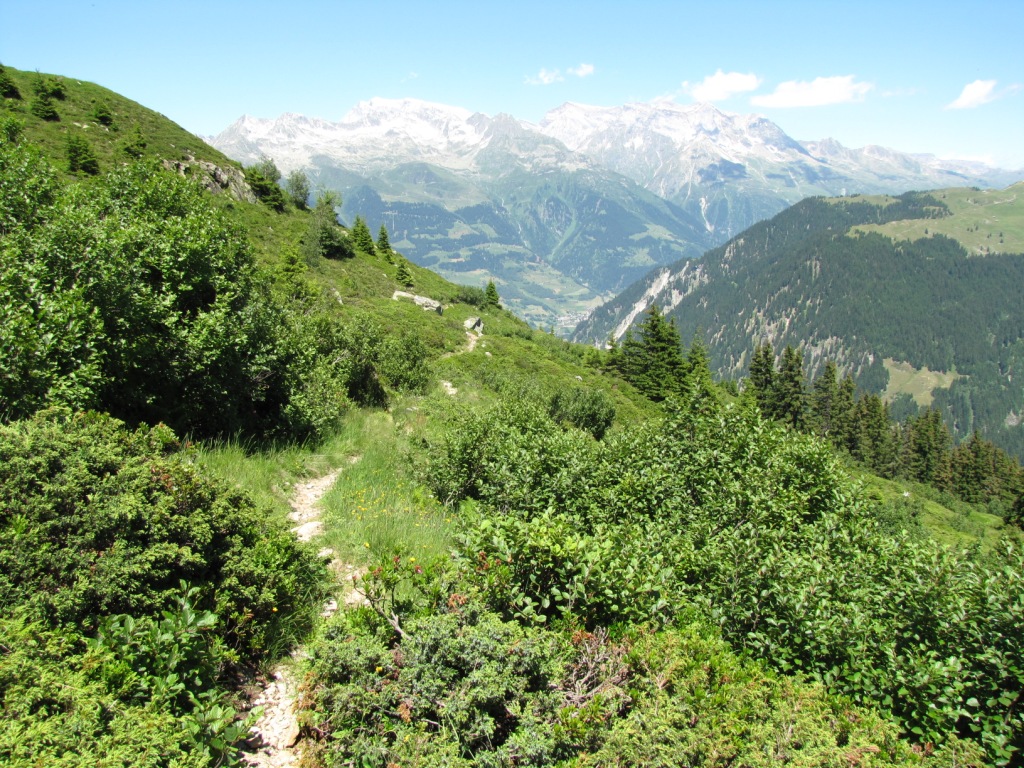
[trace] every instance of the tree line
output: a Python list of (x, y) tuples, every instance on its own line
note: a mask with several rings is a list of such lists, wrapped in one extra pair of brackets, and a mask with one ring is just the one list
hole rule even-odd
[[(987, 504), (1020, 525), (1024, 492), (1024, 473), (1018, 461), (976, 431), (957, 445), (940, 411), (933, 408), (909, 415), (902, 423), (892, 417), (889, 405), (880, 395), (859, 390), (852, 375), (841, 376), (836, 362), (828, 360), (813, 381), (807, 377), (804, 355), (796, 348), (788, 344), (779, 356), (769, 342), (763, 340), (754, 347), (742, 396), (754, 402), (764, 417), (804, 433), (817, 435), (881, 477), (906, 479), (927, 484), (969, 503)], [(626, 332), (621, 345), (611, 341), (603, 364), (623, 377), (656, 403), (684, 392), (695, 379), (711, 380), (708, 350), (698, 331), (685, 353), (674, 319), (665, 317), (657, 306), (652, 306), (637, 327)], [(739, 395), (736, 382), (725, 382), (725, 389)]]

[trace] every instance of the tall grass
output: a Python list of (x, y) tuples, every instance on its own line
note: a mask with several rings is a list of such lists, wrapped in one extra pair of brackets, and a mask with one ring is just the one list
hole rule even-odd
[(358, 564), (367, 562), (374, 556), (401, 552), (425, 560), (442, 556), (447, 552), (450, 540), (450, 520), (440, 506), (418, 482), (409, 459), (409, 437), (418, 433), (423, 427), (417, 411), (407, 405), (396, 409), (399, 416), (380, 411), (361, 411), (346, 423), (346, 434), (361, 448), (322, 501), (325, 531), (322, 542), (335, 551), (335, 556), (347, 563)]
[(409, 439), (426, 429), (426, 419), (420, 415), (415, 398), (395, 408), (397, 417), (387, 411), (364, 409), (352, 410), (334, 435), (316, 446), (292, 445), (269, 449), (256, 449), (236, 441), (199, 446), (195, 455), (198, 463), (249, 494), (282, 519), (286, 519), (296, 484), (341, 469), (336, 482), (320, 501), (323, 534), (314, 540), (317, 547), (329, 547), (345, 564), (360, 565), (369, 562), (374, 555), (401, 552), (426, 560), (445, 554), (449, 543), (449, 519), (417, 480), (409, 458)]

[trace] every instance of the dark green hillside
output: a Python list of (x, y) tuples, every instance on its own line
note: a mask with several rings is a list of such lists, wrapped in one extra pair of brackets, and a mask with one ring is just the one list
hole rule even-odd
[[(1024, 408), (1024, 388), (1017, 382), (1024, 367), (1024, 308), (1019, 287), (1024, 284), (1024, 255), (1008, 253), (970, 254), (961, 243), (934, 230), (955, 231), (949, 222), (955, 218), (937, 194), (910, 193), (897, 198), (807, 199), (768, 221), (755, 225), (725, 246), (708, 252), (699, 264), (687, 263), (685, 275), (671, 279), (655, 301), (675, 290), (688, 295), (668, 313), (682, 330), (704, 328), (715, 368), (725, 377), (744, 376), (755, 343), (768, 338), (778, 350), (787, 345), (802, 347), (810, 370), (816, 372), (824, 359), (833, 359), (867, 391), (882, 392), (888, 379), (884, 358), (959, 376), (949, 390), (932, 393), (958, 435), (965, 436), (976, 430), (1019, 455), (1024, 445), (1016, 425)], [(645, 287), (638, 284), (593, 315), (578, 331), (577, 338), (604, 339), (621, 311), (639, 298)], [(911, 221), (927, 236), (901, 241), (858, 229), (866, 224), (882, 232)]]

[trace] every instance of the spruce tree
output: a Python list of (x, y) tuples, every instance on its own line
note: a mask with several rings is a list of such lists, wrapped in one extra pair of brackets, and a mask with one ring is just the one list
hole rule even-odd
[(20, 91), (4, 68), (0, 65), (0, 97), (11, 99), (20, 100), (21, 96)]
[(790, 345), (784, 350), (777, 377), (775, 379), (775, 402), (776, 410), (775, 417), (798, 431), (806, 428), (807, 403), (807, 395), (803, 370), (803, 355)]
[(485, 306), (490, 308), (499, 309), (501, 308), (500, 297), (494, 282), (493, 280), (489, 280), (485, 290)]
[(366, 221), (358, 214), (354, 220), (351, 232), (353, 242), (357, 250), (361, 251), (368, 255), (376, 255), (376, 251), (374, 242)]
[(679, 392), (683, 384), (686, 371), (678, 332), (673, 322), (665, 320), (658, 306), (652, 305), (637, 328), (637, 335), (627, 334), (622, 347), (624, 377), (646, 396), (655, 401), (661, 401)]
[(775, 357), (771, 342), (765, 341), (756, 345), (749, 367), (749, 372), (747, 386), (751, 391), (763, 417), (767, 419), (775, 419), (774, 397), (775, 393)]
[(932, 485), (944, 490), (950, 486), (950, 466), (952, 438), (940, 412), (935, 409), (930, 409), (919, 416), (908, 419), (905, 426), (901, 459), (902, 474), (914, 480)]
[(399, 258), (396, 276), (396, 280), (402, 285), (406, 287), (412, 287), (414, 283), (411, 272), (405, 259)]
[(832, 411), (832, 430), (831, 439), (833, 444), (848, 451), (853, 453), (857, 438), (855, 426), (856, 388), (854, 380), (848, 373), (839, 383)]
[(832, 361), (827, 361), (823, 372), (814, 382), (811, 395), (811, 410), (814, 428), (818, 435), (827, 438), (831, 437), (834, 429), (835, 411), (836, 400), (838, 396), (838, 370), (836, 364)]
[(72, 134), (67, 137), (66, 150), (67, 165), (69, 172), (74, 173), (82, 172), (91, 175), (97, 175), (100, 170), (97, 158), (89, 142), (83, 136)]
[(394, 263), (394, 253), (390, 245), (388, 233), (384, 223), (380, 228), (376, 245), (377, 252), (384, 257), (388, 263)]

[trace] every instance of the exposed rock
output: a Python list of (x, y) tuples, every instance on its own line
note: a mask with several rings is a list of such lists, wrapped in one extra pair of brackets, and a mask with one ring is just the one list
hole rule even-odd
[(439, 315), (443, 313), (443, 308), (441, 303), (435, 300), (403, 291), (394, 291), (392, 298), (394, 300), (399, 300), (404, 299), (412, 301), (425, 310), (435, 312)]
[(164, 160), (162, 164), (164, 168), (175, 172), (182, 176), (197, 178), (211, 193), (218, 194), (226, 191), (234, 198), (244, 202), (256, 203), (257, 199), (251, 188), (245, 180), (241, 170), (231, 167), (225, 168), (207, 161), (199, 161), (188, 155), (184, 161)]
[(474, 331), (480, 334), (483, 334), (483, 322), (481, 317), (469, 317), (464, 322), (464, 326), (467, 331)]

